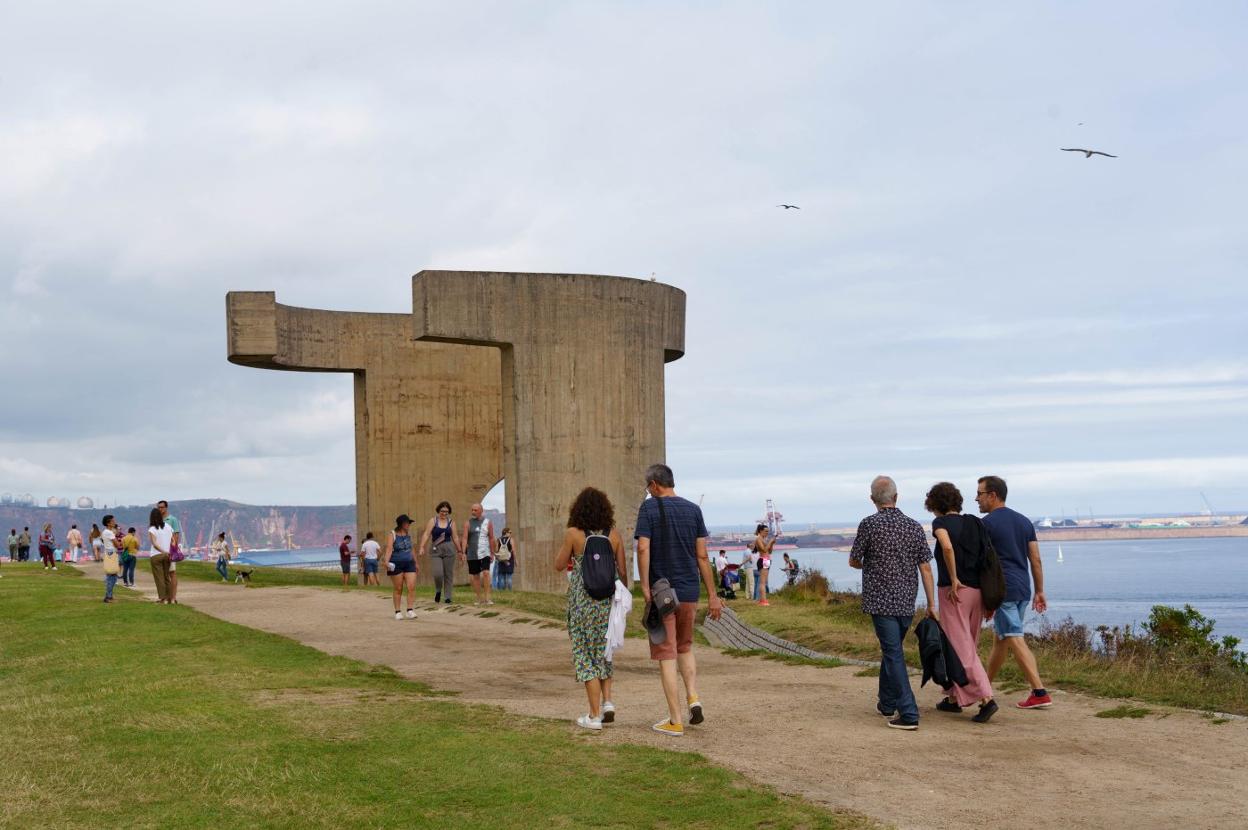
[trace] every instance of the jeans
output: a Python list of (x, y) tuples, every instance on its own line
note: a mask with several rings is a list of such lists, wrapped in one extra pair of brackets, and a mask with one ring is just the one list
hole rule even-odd
[(917, 723), (920, 717), (910, 683), (902, 648), (902, 641), (912, 622), (913, 615), (902, 616), (872, 615), (873, 625), (881, 646), (882, 658), (879, 679), (879, 706), (884, 711), (896, 710), (904, 722)]
[(223, 557), (219, 557), (216, 561), (216, 570), (221, 577), (223, 581), (228, 581), (228, 571), (225, 558)]
[(502, 572), (499, 577), (499, 588), (502, 590), (512, 590), (513, 572)]
[(762, 571), (756, 569), (754, 572), (755, 576), (754, 581), (754, 590), (752, 599), (757, 600), (761, 600), (762, 584)]
[(116, 574), (105, 574), (105, 600), (111, 600), (113, 596), (113, 591), (119, 576)]
[(135, 569), (137, 562), (137, 557), (130, 555), (124, 559), (122, 566), (122, 581), (124, 585), (133, 586), (135, 579)]

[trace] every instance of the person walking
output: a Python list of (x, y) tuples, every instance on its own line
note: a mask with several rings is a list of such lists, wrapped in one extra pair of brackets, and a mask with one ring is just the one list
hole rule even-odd
[[(1005, 506), (1008, 489), (1005, 479), (989, 475), (978, 479), (976, 500), (999, 560), (1006, 585), (1004, 600), (993, 616), (995, 639), (987, 670), (989, 680), (994, 680), (1008, 656), (1013, 656), (1031, 688), (1029, 696), (1015, 705), (1022, 709), (1049, 709), (1053, 701), (1042, 683), (1036, 660), (1023, 635), (1024, 622), (1029, 600), (1032, 609), (1042, 614), (1047, 610), (1042, 562), (1034, 525), (1028, 518)], [(1031, 591), (1034, 580), (1034, 599)]]
[(372, 531), (368, 531), (360, 549), (363, 562), (363, 569), (365, 576), (365, 585), (379, 585), (378, 572), (378, 562), (381, 551), (380, 545), (375, 539)]
[(403, 620), (402, 599), (405, 589), (407, 596), (406, 615), (408, 619), (415, 619), (414, 602), (414, 593), (418, 571), (418, 566), (413, 551), (412, 538), (410, 534), (411, 519), (406, 513), (396, 517), (396, 527), (390, 534), (383, 558), (384, 565), (392, 580), (393, 588), (394, 620)]
[(98, 525), (93, 523), (88, 536), (88, 540), (92, 550), (93, 561), (98, 562), (102, 560), (103, 548), (103, 544), (101, 540), (102, 532)]
[(978, 641), (985, 610), (980, 588), (980, 571), (987, 553), (988, 539), (986, 530), (978, 517), (961, 515), (964, 500), (956, 486), (949, 482), (939, 482), (926, 493), (925, 508), (933, 514), (932, 528), (936, 541), (934, 552), (937, 565), (937, 589), (939, 597), (939, 626), (956, 653), (969, 681), (964, 687), (954, 682), (946, 691), (946, 698), (935, 707), (942, 712), (960, 713), (964, 707), (978, 702), (979, 708), (972, 721), (986, 724), (998, 710), (991, 684), (979, 656)]
[(340, 565), (342, 573), (342, 587), (348, 587), (349, 585), (352, 557), (351, 542), (353, 538), (349, 535), (345, 535), (339, 546), (338, 550), (340, 557)]
[(461, 547), (460, 539), (457, 528), (451, 518), (452, 508), (449, 502), (443, 500), (435, 507), (435, 515), (427, 523), (419, 546), (419, 555), (423, 557), (429, 549), (432, 564), (435, 589), (435, 603), (440, 602), (451, 604), (454, 580), (454, 567), (456, 556)]
[(66, 553), (65, 560), (73, 562), (77, 562), (81, 556), (83, 545), (83, 538), (81, 533), (76, 524), (72, 524), (70, 530), (67, 534), (66, 543)]
[(169, 599), (172, 604), (178, 604), (177, 597), (178, 582), (177, 571), (177, 564), (185, 557), (182, 548), (182, 529), (178, 518), (170, 513), (169, 504), (166, 500), (161, 500), (157, 504), (165, 523), (172, 531), (172, 536), (169, 548)]
[(158, 597), (158, 604), (172, 604), (173, 600), (170, 590), (171, 573), (169, 556), (174, 532), (171, 526), (165, 522), (164, 514), (158, 506), (151, 510), (149, 517), (148, 539), (151, 551), (149, 562)]
[(9, 554), (10, 563), (19, 561), (18, 544), (18, 537), (16, 529), (12, 528), (7, 539), (7, 546)]
[(786, 584), (791, 585), (795, 583), (800, 573), (800, 569), (796, 560), (790, 557), (787, 552), (783, 554), (783, 571), (786, 577)]
[(641, 503), (635, 528), (638, 566), (644, 600), (650, 606), (654, 583), (664, 578), (675, 592), (678, 605), (675, 611), (662, 617), (665, 636), (658, 644), (651, 635), (651, 659), (659, 663), (661, 683), (668, 708), (668, 718), (653, 725), (655, 731), (671, 736), (684, 735), (683, 712), (679, 704), (677, 673), (684, 682), (690, 725), (697, 725), (704, 721), (703, 705), (698, 694), (696, 661), (692, 652), (693, 628), (700, 591), (699, 579), (707, 588), (709, 617), (719, 619), (723, 602), (717, 594), (707, 550), (708, 534), (700, 506), (676, 495), (673, 471), (666, 464), (653, 464), (645, 474), (646, 493), (651, 497)]
[(102, 552), (103, 571), (105, 576), (105, 590), (104, 603), (112, 603), (114, 589), (121, 571), (121, 566), (118, 551), (118, 542), (116, 522), (113, 514), (106, 514), (100, 522), (104, 526), (100, 536)]
[(870, 497), (877, 511), (860, 521), (849, 558), (849, 566), (862, 570), (862, 610), (871, 616), (882, 654), (876, 711), (888, 719), (888, 727), (912, 731), (918, 728), (919, 714), (909, 679), (902, 644), (914, 617), (920, 574), (927, 604), (926, 615), (938, 621), (930, 562), (932, 557), (922, 526), (897, 508), (897, 488), (891, 477), (879, 476), (871, 482)]
[(583, 570), (585, 553), (613, 557), (617, 579), (625, 580), (626, 568), (623, 541), (615, 528), (613, 506), (603, 491), (587, 486), (571, 504), (566, 532), (554, 562), (555, 572), (562, 573), (572, 564), (567, 600), (567, 624), (572, 646), (573, 666), (577, 681), (584, 684), (589, 706), (588, 714), (577, 717), (577, 725), (590, 730), (601, 730), (603, 722), (614, 722), (615, 708), (611, 697), (613, 667), (606, 657), (607, 634), (613, 596), (598, 600), (590, 596), (585, 587)]
[(30, 529), (27, 525), (18, 537), (18, 553), (19, 561), (29, 561), (29, 553), (32, 542), (32, 538), (30, 533)]
[(228, 583), (228, 563), (232, 558), (229, 544), (227, 540), (225, 532), (220, 532), (215, 540), (213, 540), (211, 547), (215, 560), (215, 567), (223, 582)]
[(504, 527), (501, 533), (496, 554), (495, 569), (497, 580), (495, 587), (500, 590), (512, 590), (513, 579), (517, 556), (517, 546), (509, 527)]
[(38, 546), (41, 559), (45, 570), (57, 570), (55, 555), (55, 539), (52, 529), (51, 523), (45, 523), (39, 536), (38, 541)]
[(460, 558), (466, 562), (475, 596), (475, 605), (493, 605), (489, 575), (490, 566), (496, 547), (492, 523), (484, 515), (483, 505), (476, 503), (470, 507), (470, 518), (464, 525), (462, 537), (465, 541)]
[(755, 551), (758, 556), (758, 583), (759, 605), (769, 606), (768, 593), (768, 583), (772, 553), (776, 542), (775, 538), (770, 539), (767, 525), (759, 523), (756, 528), (756, 536), (754, 541)]
[(129, 527), (121, 542), (122, 550), (121, 562), (122, 568), (121, 578), (124, 587), (135, 588), (135, 572), (140, 544), (135, 527)]

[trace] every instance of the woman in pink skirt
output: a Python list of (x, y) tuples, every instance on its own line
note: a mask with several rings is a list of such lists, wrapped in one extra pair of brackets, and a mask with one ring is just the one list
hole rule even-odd
[(939, 482), (926, 495), (925, 507), (936, 516), (931, 525), (936, 539), (935, 557), (938, 569), (939, 625), (964, 667), (968, 681), (964, 687), (953, 683), (946, 691), (947, 695), (936, 707), (939, 711), (961, 713), (963, 706), (979, 703), (978, 713), (971, 719), (978, 723), (985, 723), (998, 711), (989, 679), (978, 654), (978, 637), (985, 615), (980, 589), (979, 570), (987, 548), (986, 530), (978, 517), (961, 515), (963, 500), (956, 486), (948, 482)]

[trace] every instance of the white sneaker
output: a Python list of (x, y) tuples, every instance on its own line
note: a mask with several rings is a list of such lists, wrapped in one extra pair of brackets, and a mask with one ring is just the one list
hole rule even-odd
[(56, 566), (52, 566), (51, 570), (56, 571), (57, 569), (57, 567)]
[(602, 711), (601, 722), (604, 724), (613, 723), (615, 719), (615, 715), (616, 709), (611, 701), (604, 701), (601, 706), (601, 713)]
[(416, 619), (416, 614), (413, 608), (408, 608), (406, 614), (408, 619)]
[(588, 713), (579, 717), (576, 722), (579, 727), (594, 731), (602, 731), (602, 720), (599, 718), (593, 718)]
[(402, 612), (398, 611), (394, 611), (394, 619), (397, 620), (402, 620), (403, 618)]
[(491, 606), (495, 605), (494, 601), (490, 600), (486, 601), (485, 605), (490, 606)]

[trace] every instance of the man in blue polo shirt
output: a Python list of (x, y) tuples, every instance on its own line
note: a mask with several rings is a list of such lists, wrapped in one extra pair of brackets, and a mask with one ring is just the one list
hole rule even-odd
[[(1005, 506), (1008, 490), (1005, 480), (996, 476), (985, 476), (978, 480), (976, 500), (1000, 562), (1006, 585), (1004, 601), (993, 617), (996, 637), (987, 668), (989, 680), (994, 680), (1009, 653), (1014, 657), (1032, 690), (1028, 698), (1016, 704), (1021, 709), (1049, 708), (1053, 702), (1042, 683), (1035, 658), (1023, 636), (1023, 624), (1028, 605), (1038, 613), (1044, 613), (1047, 609), (1039, 547), (1033, 523), (1027, 517)], [(1034, 599), (1030, 588), (1033, 580), (1035, 588)]]

